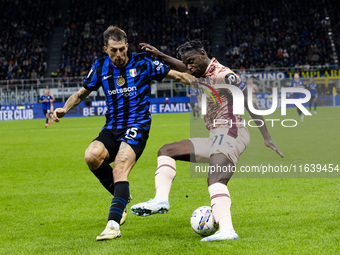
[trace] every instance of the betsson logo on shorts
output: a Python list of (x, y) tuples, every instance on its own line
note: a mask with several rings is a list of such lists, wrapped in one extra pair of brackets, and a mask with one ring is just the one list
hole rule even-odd
[(114, 90), (108, 90), (108, 94), (111, 95), (112, 95), (120, 94), (128, 92), (132, 92), (136, 93), (137, 89), (138, 88), (134, 86), (134, 87), (123, 88), (119, 88)]

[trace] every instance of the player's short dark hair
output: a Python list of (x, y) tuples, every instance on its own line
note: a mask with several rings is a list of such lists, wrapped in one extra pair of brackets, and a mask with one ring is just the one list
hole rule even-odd
[(177, 55), (180, 59), (184, 53), (189, 51), (194, 50), (198, 52), (201, 52), (199, 51), (204, 50), (204, 46), (202, 45), (205, 43), (197, 39), (193, 40), (188, 39), (188, 41), (179, 46), (176, 50), (177, 50)]
[(105, 30), (103, 34), (104, 40), (104, 44), (107, 45), (108, 45), (109, 38), (115, 41), (120, 41), (124, 40), (126, 44), (127, 42), (127, 36), (125, 32), (123, 30), (116, 26), (111, 25)]

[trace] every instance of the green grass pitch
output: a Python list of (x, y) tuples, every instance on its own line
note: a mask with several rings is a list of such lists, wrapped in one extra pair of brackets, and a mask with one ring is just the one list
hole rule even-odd
[[(147, 217), (136, 217), (129, 209), (127, 221), (121, 228), (122, 237), (116, 240), (98, 242), (94, 239), (105, 228), (111, 196), (87, 168), (83, 158), (84, 152), (88, 145), (99, 132), (104, 122), (104, 117), (67, 118), (45, 129), (43, 119), (37, 120), (0, 122), (0, 180), (0, 254), (267, 254), (340, 254), (340, 178), (233, 178), (228, 185), (233, 202), (232, 211), (234, 227), (240, 238), (236, 240), (208, 243), (200, 242), (201, 237), (194, 233), (190, 226), (190, 215), (197, 207), (211, 204), (205, 178), (190, 178), (190, 164), (185, 162), (177, 162), (177, 176), (173, 183), (170, 199), (171, 209), (167, 214)], [(282, 159), (263, 145), (263, 141), (257, 128), (249, 128), (251, 135), (250, 145), (239, 161), (239, 165), (258, 165), (262, 163), (281, 164), (304, 164), (308, 163), (339, 164), (340, 146), (340, 108), (325, 108), (320, 107), (317, 114), (307, 118), (295, 128), (274, 127), (268, 129), (274, 141), (286, 157)], [(190, 114), (168, 114), (166, 115), (154, 115), (150, 137), (145, 151), (130, 175), (130, 188), (133, 199), (130, 205), (148, 200), (154, 196), (154, 175), (156, 168), (157, 151), (163, 144), (189, 138), (190, 128)], [(287, 117), (297, 119), (296, 109), (290, 109)], [(283, 119), (277, 111), (274, 117)]]

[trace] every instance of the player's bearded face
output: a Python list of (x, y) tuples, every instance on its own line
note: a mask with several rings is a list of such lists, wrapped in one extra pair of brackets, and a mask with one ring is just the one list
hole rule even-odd
[(189, 52), (183, 54), (182, 57), (182, 61), (187, 67), (191, 75), (195, 76), (197, 78), (202, 77), (204, 73), (207, 67), (207, 66), (203, 60), (202, 56), (197, 52), (193, 51), (189, 51)]
[(125, 66), (128, 61), (127, 53), (128, 47), (128, 45), (124, 40), (120, 41), (115, 41), (110, 39), (107, 46), (103, 46), (105, 51), (109, 56), (112, 62), (115, 67), (121, 67)]

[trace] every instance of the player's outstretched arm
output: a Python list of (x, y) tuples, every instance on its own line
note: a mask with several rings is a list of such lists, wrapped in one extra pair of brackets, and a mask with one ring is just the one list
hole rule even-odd
[(182, 72), (188, 72), (188, 70), (185, 64), (181, 61), (177, 59), (163, 53), (153, 46), (150, 45), (146, 43), (140, 43), (141, 49), (153, 55), (163, 62), (167, 63), (173, 69)]
[(50, 101), (50, 110), (52, 114), (54, 110), (54, 107), (52, 101)]
[[(264, 139), (264, 141), (265, 145), (275, 151), (276, 151), (277, 154), (283, 158), (284, 158), (284, 156), (272, 140), (267, 129), (265, 122), (262, 116), (261, 115), (257, 115), (251, 112), (248, 107), (247, 93), (247, 89), (244, 89), (245, 99), (245, 106), (251, 117), (254, 121), (258, 127)], [(255, 109), (258, 109), (256, 102), (253, 102), (253, 105)]]
[(174, 70), (170, 70), (167, 75), (166, 78), (173, 79), (177, 81), (179, 81), (186, 84), (190, 84), (192, 79), (193, 79), (193, 76), (187, 73), (183, 72), (179, 72)]
[(80, 104), (80, 102), (84, 100), (84, 99), (92, 92), (84, 88), (81, 88), (80, 90), (69, 97), (62, 108), (56, 108), (53, 112), (51, 116), (54, 121), (59, 122), (60, 120), (60, 118), (64, 117), (64, 116), (67, 112), (75, 107)]

